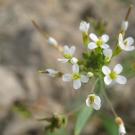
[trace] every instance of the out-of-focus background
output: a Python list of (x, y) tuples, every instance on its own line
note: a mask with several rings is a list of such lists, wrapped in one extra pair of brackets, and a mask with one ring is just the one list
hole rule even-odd
[[(43, 128), (44, 124), (36, 120), (39, 118), (45, 117), (54, 113), (66, 113), (71, 111), (86, 101), (85, 99), (89, 93), (91, 86), (91, 84), (84, 86), (78, 91), (74, 91), (71, 83), (65, 83), (60, 79), (54, 79), (49, 77), (44, 74), (40, 74), (36, 71), (40, 69), (53, 68), (66, 72), (70, 72), (71, 68), (57, 62), (57, 58), (61, 57), (60, 53), (56, 50), (48, 46), (46, 41), (31, 23), (31, 19), (34, 19), (41, 27), (45, 31), (50, 35), (58, 40), (62, 44), (75, 45), (77, 48), (77, 52), (76, 56), (80, 56), (83, 48), (82, 43), (81, 34), (78, 29), (80, 21), (89, 18), (95, 19), (98, 21), (105, 21), (107, 33), (112, 36), (110, 44), (116, 43), (112, 40), (117, 36), (122, 21), (130, 4), (135, 4), (135, 0), (0, 0), (0, 135), (47, 135), (47, 133), (43, 133)], [(135, 60), (135, 52), (131, 53), (123, 53), (119, 58), (114, 60), (113, 63), (120, 62), (125, 66), (124, 74), (129, 77), (128, 84), (124, 86), (118, 85), (108, 90), (108, 94), (112, 101), (115, 108), (120, 116), (125, 120), (128, 133), (128, 135), (135, 135), (135, 94), (134, 90), (135, 82), (134, 76)], [(109, 135), (109, 134), (104, 127), (99, 117), (95, 115), (87, 124), (82, 133), (82, 135)], [(26, 105), (30, 112), (32, 113), (32, 117), (28, 118), (24, 117), (18, 113), (21, 110), (18, 110), (13, 106), (19, 102)], [(135, 8), (134, 6), (132, 12), (129, 18), (129, 28), (126, 35), (135, 37), (135, 20), (134, 16), (135, 12)], [(69, 121), (66, 130), (68, 135), (73, 134), (76, 118), (77, 117), (72, 117)], [(103, 99), (103, 106), (101, 112), (109, 114), (109, 119), (112, 115), (106, 103)]]

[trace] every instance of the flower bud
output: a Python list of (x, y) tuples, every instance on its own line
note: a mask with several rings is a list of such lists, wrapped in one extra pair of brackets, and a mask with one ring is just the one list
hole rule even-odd
[(121, 27), (122, 31), (126, 31), (128, 27), (128, 21), (124, 21), (123, 20), (122, 25)]
[(119, 131), (119, 135), (125, 135), (126, 133), (126, 131), (123, 120), (119, 117), (118, 116), (115, 120), (115, 121), (118, 126)]
[(54, 38), (50, 37), (48, 39), (48, 44), (56, 47), (57, 45), (58, 47), (58, 43)]

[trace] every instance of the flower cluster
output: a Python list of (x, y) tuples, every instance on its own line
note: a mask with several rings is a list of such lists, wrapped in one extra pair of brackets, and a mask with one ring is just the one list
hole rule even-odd
[[(127, 80), (124, 76), (120, 75), (123, 69), (123, 68), (121, 64), (116, 64), (113, 69), (110, 69), (109, 65), (113, 57), (117, 56), (123, 51), (133, 51), (135, 48), (133, 45), (134, 41), (135, 40), (131, 37), (130, 37), (125, 38), (123, 32), (124, 30), (124, 34), (128, 27), (128, 21), (124, 21), (122, 22), (121, 31), (123, 31), (119, 33), (117, 44), (115, 49), (113, 51), (110, 47), (109, 42), (109, 35), (105, 34), (98, 36), (97, 35), (93, 33), (89, 33), (90, 25), (91, 24), (84, 21), (83, 20), (80, 24), (79, 29), (81, 31), (84, 45), (88, 50), (87, 52), (84, 52), (81, 59), (76, 58), (75, 55), (76, 48), (75, 46), (71, 46), (65, 45), (63, 48), (63, 56), (62, 58), (58, 58), (58, 61), (65, 64), (66, 63), (71, 64), (72, 69), (72, 73), (61, 73), (61, 77), (64, 82), (73, 81), (73, 88), (77, 90), (78, 89), (82, 86), (82, 83), (87, 83), (92, 77), (97, 78), (103, 78), (105, 84), (108, 85), (116, 83), (121, 84), (126, 84)], [(86, 105), (90, 107), (92, 107), (96, 110), (99, 110), (101, 106), (101, 101), (100, 97), (93, 93), (92, 93), (87, 97), (86, 101)], [(48, 43), (49, 44), (58, 47), (58, 43), (54, 38), (50, 37), (49, 36)], [(57, 76), (59, 72), (55, 70), (51, 69), (47, 69), (48, 74), (53, 77)]]

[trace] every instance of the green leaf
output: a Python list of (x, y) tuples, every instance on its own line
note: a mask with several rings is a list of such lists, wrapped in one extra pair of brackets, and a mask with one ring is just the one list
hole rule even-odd
[(119, 135), (118, 132), (118, 128), (115, 122), (114, 118), (113, 118), (109, 116), (104, 113), (105, 114), (101, 114), (101, 117), (103, 126), (108, 134), (109, 135)]
[(86, 106), (84, 106), (81, 111), (78, 115), (76, 124), (75, 129), (74, 135), (75, 133), (75, 135), (79, 135), (86, 124), (88, 120), (91, 116), (93, 111), (93, 109)]

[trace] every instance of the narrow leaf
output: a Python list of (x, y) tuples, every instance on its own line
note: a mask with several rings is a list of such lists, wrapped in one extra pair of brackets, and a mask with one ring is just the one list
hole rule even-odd
[(88, 107), (84, 106), (81, 111), (78, 115), (76, 124), (75, 129), (75, 133), (73, 134), (77, 135), (81, 135), (80, 134), (82, 130), (86, 124), (88, 120), (91, 116), (93, 111), (93, 109)]

